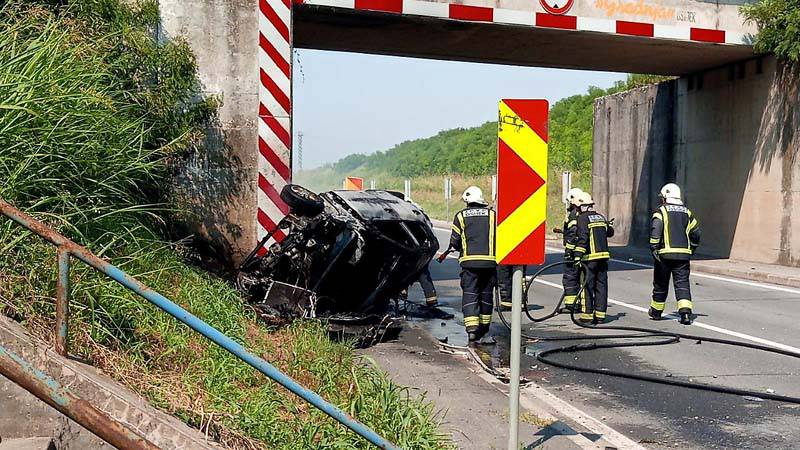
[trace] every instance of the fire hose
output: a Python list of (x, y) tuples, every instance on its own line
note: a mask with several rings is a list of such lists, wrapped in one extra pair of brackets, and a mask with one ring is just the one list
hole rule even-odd
[[(536, 359), (542, 363), (568, 370), (597, 374), (713, 392), (758, 398), (796, 404), (800, 404), (800, 397), (787, 396), (771, 393), (659, 377), (657, 376), (583, 366), (577, 364), (558, 361), (550, 356), (557, 354), (584, 352), (601, 349), (654, 346), (658, 346), (678, 343), (682, 339), (694, 341), (698, 343), (705, 342), (753, 349), (800, 359), (799, 353), (768, 346), (746, 342), (638, 327), (606, 325), (602, 326), (592, 325), (580, 322), (575, 316), (575, 311), (580, 304), (579, 300), (570, 311), (571, 321), (579, 327), (591, 330), (608, 330), (629, 332), (625, 334), (608, 334), (588, 336), (538, 336), (522, 333), (523, 338), (540, 341), (562, 341), (613, 340), (608, 343), (589, 342), (567, 345), (544, 350), (536, 354)], [(542, 267), (532, 275), (523, 294), (523, 310), (529, 319), (535, 323), (543, 322), (560, 314), (564, 297), (563, 293), (554, 311), (542, 317), (533, 317), (528, 308), (529, 290), (538, 277), (554, 267), (567, 264), (567, 261), (560, 261)], [(499, 298), (495, 298), (495, 307), (502, 322), (510, 330), (511, 326), (501, 311)], [(581, 293), (586, 289), (586, 285), (582, 283), (576, 298), (581, 299)], [(619, 341), (628, 339), (645, 339), (645, 341)]]

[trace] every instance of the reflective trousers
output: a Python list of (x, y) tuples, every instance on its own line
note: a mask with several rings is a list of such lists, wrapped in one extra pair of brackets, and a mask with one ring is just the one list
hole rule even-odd
[(602, 319), (606, 317), (608, 294), (608, 260), (597, 260), (595, 261), (589, 261), (584, 263), (586, 278), (586, 285), (582, 312), (581, 318), (585, 320), (592, 320), (593, 318)]
[(580, 288), (580, 272), (571, 260), (568, 260), (564, 266), (562, 280), (562, 284), (564, 291), (564, 305), (567, 306), (573, 305), (576, 301), (577, 295)]
[(461, 281), (462, 295), (462, 309), (466, 331), (469, 333), (478, 331), (480, 329), (488, 330), (492, 317), (494, 287), (497, 281), (497, 270), (494, 268), (484, 268), (476, 269), (462, 268), (460, 276)]
[(418, 279), (424, 293), (426, 299), (426, 303), (432, 304), (436, 303), (438, 299), (436, 290), (431, 276), (430, 271), (427, 265), (424, 270)]
[[(509, 265), (497, 265), (497, 282), (501, 307), (512, 308), (512, 290), (513, 266)], [(523, 284), (522, 288), (524, 292), (526, 285), (524, 277), (526, 273), (526, 267), (523, 267)], [(523, 304), (525, 303), (525, 299), (523, 299)]]
[(690, 261), (686, 260), (671, 260), (662, 258), (654, 261), (653, 295), (652, 298), (651, 307), (657, 311), (662, 312), (664, 311), (669, 288), (670, 277), (672, 277), (675, 292), (675, 296), (679, 313), (691, 313), (693, 308), (690, 284)]

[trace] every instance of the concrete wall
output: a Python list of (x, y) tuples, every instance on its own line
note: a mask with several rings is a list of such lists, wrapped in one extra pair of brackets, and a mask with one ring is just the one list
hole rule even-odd
[(698, 215), (703, 226), (701, 254), (757, 262), (800, 266), (800, 234), (791, 231), (800, 224), (800, 166), (794, 164), (800, 148), (800, 99), (798, 74), (769, 56), (681, 78), (676, 81), (598, 100), (595, 106), (594, 167), (594, 188), (600, 207), (619, 219), (621, 232), (616, 241), (625, 244), (646, 246), (646, 212), (654, 207), (659, 187), (666, 181), (674, 181), (683, 187), (687, 203)]
[(675, 83), (669, 82), (638, 89), (599, 99), (594, 107), (595, 123), (594, 132), (593, 187), (594, 197), (600, 209), (615, 219), (615, 242), (627, 245), (638, 245), (644, 235), (646, 241), (649, 214), (656, 206), (652, 192), (657, 192), (669, 173), (673, 160), (673, 115)]
[(237, 261), (250, 252), (256, 241), (257, 136), (258, 86), (258, 38), (255, 0), (159, 0), (162, 19), (161, 38), (166, 39), (185, 38), (196, 55), (203, 94), (207, 96), (217, 96), (224, 101), (217, 120), (209, 126), (209, 135), (205, 147), (194, 150), (187, 161), (177, 169), (174, 193), (180, 207), (186, 212), (178, 223), (178, 234), (195, 234), (198, 244), (219, 260)]

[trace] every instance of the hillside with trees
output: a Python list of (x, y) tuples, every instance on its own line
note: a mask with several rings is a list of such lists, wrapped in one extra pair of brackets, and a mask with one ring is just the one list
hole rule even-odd
[[(402, 142), (387, 150), (368, 154), (352, 154), (334, 163), (312, 170), (296, 174), (295, 180), (318, 190), (334, 189), (340, 186), (344, 176), (351, 175), (385, 180), (390, 173), (394, 177), (412, 178), (454, 174), (471, 177), (495, 173), (496, 165), (497, 125), (492, 121), (472, 128), (459, 128), (442, 131), (430, 137)], [(629, 75), (627, 80), (617, 82), (612, 88), (604, 89), (592, 86), (585, 93), (565, 98), (552, 105), (549, 122), (549, 148), (550, 168), (556, 172), (567, 170), (587, 174), (591, 173), (593, 104), (596, 98), (664, 80), (665, 77), (642, 75)]]

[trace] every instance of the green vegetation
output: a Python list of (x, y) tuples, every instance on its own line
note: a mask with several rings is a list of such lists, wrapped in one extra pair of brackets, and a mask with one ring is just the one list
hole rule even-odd
[(764, 53), (774, 53), (778, 56), (796, 63), (800, 61), (800, 0), (760, 0), (754, 3), (742, 6), (741, 11), (746, 20), (753, 22), (758, 26), (759, 30), (755, 42), (756, 51)]
[[(372, 365), (358, 359), (350, 346), (329, 341), (320, 324), (305, 323), (267, 331), (226, 283), (185, 264), (186, 248), (163, 240), (165, 200), (157, 186), (167, 184), (172, 162), (202, 143), (206, 121), (214, 116), (215, 100), (200, 101), (194, 58), (183, 41), (159, 42), (152, 38), (158, 19), (156, 1), (84, 0), (61, 6), (23, 0), (0, 3), (0, 79), (0, 196), (89, 248), (172, 299), (405, 448), (441, 448), (449, 445), (437, 430), (438, 422), (430, 404), (393, 384)], [(228, 448), (368, 448), (367, 443), (143, 300), (76, 262), (72, 271), (70, 350), (162, 407), (220, 440)], [(50, 341), (54, 330), (55, 250), (6, 220), (0, 220), (0, 300), (5, 314), (23, 323), (36, 336)]]
[[(488, 196), (491, 191), (490, 175), (496, 171), (497, 122), (488, 122), (477, 127), (443, 131), (432, 137), (403, 142), (386, 151), (380, 151), (370, 155), (354, 154), (320, 168), (295, 174), (295, 181), (317, 191), (341, 188), (343, 176), (352, 175), (376, 180), (377, 187), (402, 191), (404, 178), (412, 179), (412, 196), (433, 218), (446, 219), (443, 195), (443, 180), (446, 175), (454, 176), (454, 195), (458, 196), (468, 184), (477, 184)], [(548, 217), (554, 226), (561, 218), (560, 190), (560, 173), (565, 170), (573, 171), (573, 184), (584, 189), (591, 189), (593, 113), (593, 101), (599, 97), (670, 79), (668, 77), (632, 74), (609, 89), (590, 87), (586, 94), (572, 96), (556, 102), (551, 108), (549, 122), (549, 161), (550, 175)], [(459, 199), (455, 198), (450, 211), (460, 206)]]

